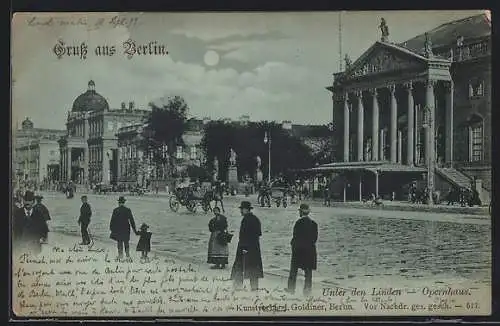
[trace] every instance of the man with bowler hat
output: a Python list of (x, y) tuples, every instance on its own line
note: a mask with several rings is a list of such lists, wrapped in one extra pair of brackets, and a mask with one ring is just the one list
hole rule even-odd
[(36, 203), (34, 207), (36, 209), (40, 210), (40, 212), (46, 221), (51, 220), (50, 214), (48, 209), (42, 202), (43, 196), (41, 195), (37, 195), (39, 196), (35, 196)]
[(80, 215), (78, 221), (79, 226), (80, 225), (81, 229), (82, 241), (81, 245), (89, 245), (91, 241), (90, 242), (90, 237), (88, 231), (88, 226), (90, 223), (92, 212), (90, 204), (88, 204), (86, 195), (82, 195), (81, 198), (82, 204), (80, 210)]
[(117, 259), (120, 260), (123, 258), (123, 249), (125, 249), (125, 253), (128, 261), (131, 260), (129, 251), (130, 231), (131, 227), (136, 235), (137, 235), (136, 225), (131, 211), (128, 207), (124, 206), (126, 201), (124, 197), (120, 196), (118, 200), (118, 207), (114, 209), (111, 218), (110, 225), (110, 229), (111, 233), (110, 238), (117, 241), (118, 255)]
[(259, 239), (262, 234), (260, 221), (251, 211), (253, 208), (250, 202), (246, 201), (242, 201), (240, 207), (242, 218), (239, 235), (239, 240), (235, 257), (235, 261), (232, 268), (231, 274), (231, 278), (233, 281), (236, 289), (241, 289), (243, 284), (243, 279), (250, 279), (251, 290), (254, 291), (258, 290), (258, 279), (263, 277), (263, 270)]
[(290, 270), (287, 292), (291, 293), (295, 292), (298, 269), (303, 269), (305, 274), (304, 295), (310, 295), (312, 287), (312, 271), (317, 269), (317, 257), (316, 244), (318, 237), (318, 227), (316, 222), (309, 217), (310, 210), (308, 204), (301, 204), (299, 208), (299, 213), (300, 217), (295, 223), (293, 231), (293, 237), (291, 241), (292, 253)]
[(34, 209), (34, 205), (35, 197), (33, 191), (26, 191), (23, 200), (23, 207), (19, 208), (14, 211), (13, 222), (13, 249), (22, 249), (25, 253), (38, 254), (41, 252), (41, 244), (45, 242), (49, 231), (45, 217), (41, 214), (40, 210)]

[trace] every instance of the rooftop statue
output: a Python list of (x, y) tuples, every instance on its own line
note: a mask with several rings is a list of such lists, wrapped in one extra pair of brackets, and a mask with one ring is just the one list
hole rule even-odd
[(424, 50), (426, 57), (431, 57), (433, 56), (432, 47), (432, 43), (430, 37), (428, 33), (425, 33), (425, 41)]
[(347, 53), (344, 58), (345, 62), (346, 69), (349, 69), (352, 63), (352, 62), (349, 56), (348, 55)]
[(389, 30), (385, 19), (383, 18), (381, 18), (381, 22), (379, 26), (382, 35), (381, 36), (381, 41), (384, 42), (388, 42), (389, 36)]

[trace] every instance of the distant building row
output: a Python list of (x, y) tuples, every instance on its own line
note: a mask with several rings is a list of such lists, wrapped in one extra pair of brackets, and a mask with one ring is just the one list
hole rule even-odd
[[(120, 109), (110, 109), (107, 100), (95, 91), (95, 82), (89, 81), (87, 91), (76, 98), (67, 117), (66, 130), (37, 129), (28, 118), (22, 123), (22, 128), (16, 131), (16, 147), (14, 160), (17, 181), (30, 180), (39, 183), (72, 182), (77, 185), (133, 183), (148, 184), (163, 184), (166, 178), (165, 169), (152, 163), (152, 159), (143, 152), (140, 145), (144, 124), (151, 111), (137, 109), (132, 102), (122, 104)], [(174, 164), (179, 172), (189, 165), (201, 165), (205, 160), (201, 146), (204, 126), (211, 119), (190, 119), (183, 137), (184, 146), (179, 146), (175, 149)], [(283, 127), (307, 141), (307, 131), (315, 126), (292, 125), (291, 121), (283, 121)], [(244, 123), (249, 121), (249, 116), (243, 115), (237, 122)], [(228, 123), (235, 122), (230, 119), (224, 119)]]

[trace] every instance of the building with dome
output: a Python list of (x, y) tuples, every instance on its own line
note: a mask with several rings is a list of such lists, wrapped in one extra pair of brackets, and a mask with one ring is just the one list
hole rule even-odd
[(60, 180), (64, 182), (72, 181), (76, 185), (85, 185), (101, 183), (108, 184), (116, 184), (118, 177), (118, 146), (116, 134), (117, 130), (125, 126), (137, 124), (145, 119), (149, 111), (136, 108), (132, 101), (127, 104), (123, 101), (120, 108), (116, 109), (110, 108), (108, 101), (96, 91), (95, 81), (90, 80), (86, 91), (77, 97), (74, 101), (71, 109), (68, 113), (66, 125), (66, 134), (59, 139), (60, 161), (61, 170)]
[(14, 180), (18, 182), (31, 182), (38, 185), (45, 183), (55, 183), (59, 178), (59, 160), (58, 139), (66, 133), (64, 130), (36, 128), (33, 122), (27, 116), (21, 124), (21, 128), (17, 127), (13, 134), (14, 138), (14, 148), (12, 155), (13, 170), (15, 174)]
[(491, 23), (489, 15), (485, 13), (444, 24), (404, 42), (396, 43), (391, 41), (385, 19), (381, 24), (382, 38), (371, 45), (356, 61), (346, 60), (345, 71), (335, 73), (333, 85), (327, 87), (333, 96), (333, 121), (338, 145), (334, 150), (336, 161), (310, 170), (332, 173), (338, 181), (340, 198), (361, 200), (374, 195), (391, 198), (395, 193), (396, 199), (406, 199), (407, 184), (419, 180), (425, 181), (431, 190), (439, 190), (444, 194), (452, 187), (476, 187), (483, 203), (489, 203), (491, 190), (491, 80)]

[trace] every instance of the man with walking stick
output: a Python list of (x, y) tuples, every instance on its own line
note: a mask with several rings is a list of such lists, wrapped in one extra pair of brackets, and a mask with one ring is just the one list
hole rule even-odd
[(312, 284), (312, 271), (317, 269), (317, 259), (316, 242), (318, 238), (318, 227), (316, 222), (309, 217), (310, 210), (308, 204), (301, 204), (299, 210), (300, 217), (296, 222), (293, 231), (293, 237), (291, 241), (292, 253), (290, 272), (288, 282), (288, 287), (286, 291), (293, 294), (295, 291), (297, 274), (299, 268), (303, 269), (305, 273), (304, 293), (305, 297), (311, 294)]
[(263, 273), (262, 260), (260, 248), (261, 224), (259, 219), (253, 214), (251, 212), (252, 207), (250, 202), (246, 201), (242, 201), (240, 207), (242, 218), (239, 235), (239, 240), (236, 253), (235, 261), (232, 268), (231, 274), (231, 278), (234, 282), (234, 286), (237, 290), (242, 288), (244, 279), (250, 279), (251, 291), (258, 291), (258, 279), (263, 277)]

